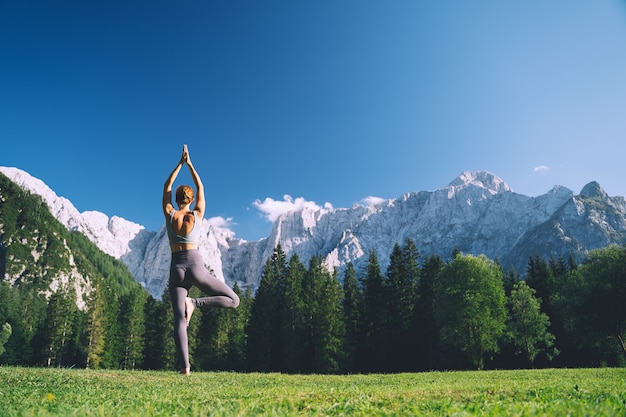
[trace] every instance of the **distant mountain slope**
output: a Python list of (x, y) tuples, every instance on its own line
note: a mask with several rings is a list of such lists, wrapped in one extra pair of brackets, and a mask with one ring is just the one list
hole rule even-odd
[[(40, 294), (48, 294), (63, 285), (69, 285), (75, 288), (78, 308), (83, 308), (85, 304), (85, 295), (89, 293), (97, 282), (108, 282), (108, 287), (120, 294), (137, 284), (127, 267), (117, 259), (103, 252), (82, 234), (71, 232), (65, 225), (61, 224), (49, 210), (49, 203), (39, 194), (32, 194), (29, 190), (19, 186), (0, 172), (0, 279), (15, 285), (27, 285), (35, 288)], [(57, 208), (56, 214), (68, 220), (73, 213), (68, 200), (58, 200), (65, 208)]]
[[(305, 264), (313, 256), (322, 256), (329, 268), (342, 268), (352, 261), (357, 267), (365, 261), (372, 250), (377, 252), (382, 268), (386, 267), (393, 245), (412, 238), (423, 256), (437, 254), (448, 260), (455, 249), (468, 254), (483, 254), (502, 263), (505, 268), (513, 267), (524, 275), (529, 256), (554, 257), (571, 255), (579, 261), (589, 250), (613, 244), (626, 244), (626, 204), (623, 197), (609, 197), (596, 182), (585, 185), (579, 196), (565, 187), (557, 186), (542, 196), (530, 197), (513, 192), (503, 180), (488, 171), (462, 173), (447, 186), (437, 190), (406, 193), (398, 198), (383, 201), (373, 204), (334, 209), (322, 208), (314, 210), (307, 208), (281, 215), (275, 222), (269, 236), (255, 243), (232, 237), (229, 231), (203, 223), (204, 233), (200, 248), (208, 267), (231, 285), (236, 281), (242, 286), (256, 287), (265, 261), (279, 242), (288, 256), (296, 252)], [(17, 169), (0, 167), (0, 171), (22, 186), (42, 196), (58, 219), (71, 230), (80, 230), (105, 251), (125, 262), (135, 277), (156, 297), (160, 297), (168, 281), (169, 250), (164, 227), (156, 232), (150, 232), (138, 225), (116, 217), (110, 219), (98, 212), (78, 213), (69, 201), (57, 196), (42, 182)]]
[(579, 195), (569, 198), (551, 214), (550, 218), (533, 228), (526, 230), (524, 234), (503, 259), (503, 263), (513, 265), (522, 271), (525, 266), (524, 260), (528, 260), (529, 256), (573, 256), (575, 260), (579, 261), (592, 249), (605, 247), (611, 244), (626, 245), (626, 204), (623, 197), (609, 197), (597, 182), (591, 182), (584, 187)]

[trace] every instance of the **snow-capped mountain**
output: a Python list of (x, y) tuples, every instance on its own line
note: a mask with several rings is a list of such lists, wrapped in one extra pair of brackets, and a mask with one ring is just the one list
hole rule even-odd
[[(468, 254), (482, 254), (499, 261), (506, 268), (513, 267), (523, 274), (530, 256), (572, 256), (579, 261), (589, 250), (609, 245), (626, 243), (626, 204), (623, 197), (609, 197), (596, 182), (585, 185), (579, 196), (565, 187), (557, 186), (540, 197), (529, 197), (516, 193), (501, 179), (489, 172), (463, 172), (447, 186), (437, 190), (406, 193), (396, 199), (383, 200), (371, 205), (356, 205), (350, 208), (305, 208), (281, 215), (274, 223), (271, 234), (267, 238), (254, 242), (233, 237), (230, 231), (213, 226), (203, 219), (204, 231), (200, 249), (207, 265), (221, 279), (232, 285), (256, 287), (265, 262), (279, 242), (287, 257), (296, 252), (305, 264), (314, 256), (323, 256), (328, 267), (341, 269), (351, 262), (358, 266), (366, 261), (371, 250), (376, 250), (381, 267), (385, 268), (394, 245), (412, 239), (423, 256), (437, 254), (448, 260), (455, 249)], [(67, 199), (58, 196), (41, 181), (18, 169), (0, 167), (0, 171), (22, 187), (42, 196), (55, 216), (69, 229), (82, 231), (105, 252), (123, 261), (137, 279), (156, 297), (162, 296), (167, 282), (170, 255), (164, 226), (157, 232), (146, 231), (144, 227), (117, 217), (110, 218), (99, 212), (79, 213)]]

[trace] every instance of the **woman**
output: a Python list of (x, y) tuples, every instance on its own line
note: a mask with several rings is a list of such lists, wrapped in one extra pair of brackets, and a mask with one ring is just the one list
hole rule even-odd
[[(198, 249), (199, 239), (202, 233), (202, 220), (205, 210), (204, 188), (199, 176), (191, 163), (187, 149), (185, 145), (181, 159), (164, 184), (162, 205), (164, 214), (166, 218), (166, 228), (172, 253), (169, 282), (169, 291), (172, 303), (174, 315), (174, 338), (178, 354), (182, 362), (182, 374), (190, 375), (190, 366), (188, 348), (187, 326), (195, 308), (204, 307), (236, 308), (239, 304), (239, 298), (235, 292), (206, 269), (201, 255)], [(194, 201), (194, 192), (192, 188), (186, 185), (178, 186), (175, 198), (178, 209), (175, 209), (172, 203), (172, 186), (180, 170), (185, 163), (188, 167), (197, 190), (195, 207), (191, 210), (191, 205)], [(188, 297), (188, 292), (193, 284), (208, 296), (193, 299)]]

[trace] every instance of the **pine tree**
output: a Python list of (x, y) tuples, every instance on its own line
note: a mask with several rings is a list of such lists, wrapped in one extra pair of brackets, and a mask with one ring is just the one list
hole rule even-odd
[(508, 297), (513, 289), (514, 289), (515, 285), (521, 281), (520, 274), (513, 268), (508, 271), (503, 272), (503, 280), (505, 293)]
[(102, 368), (109, 369), (120, 369), (122, 365), (122, 361), (124, 356), (123, 352), (124, 346), (122, 325), (119, 321), (120, 307), (120, 296), (108, 281), (104, 287), (105, 303), (105, 346), (100, 364)]
[(530, 258), (527, 270), (526, 283), (536, 291), (536, 295), (542, 302), (542, 311), (550, 317), (554, 316), (554, 304), (553, 302), (557, 294), (558, 284), (552, 269), (546, 261), (538, 256)]
[(37, 354), (41, 352), (39, 340), (36, 336), (36, 332), (43, 326), (46, 321), (47, 299), (35, 287), (27, 285), (19, 285), (13, 288), (12, 301), (13, 308), (11, 313), (12, 317), (11, 321), (13, 329), (12, 336), (7, 343), (7, 353), (13, 358), (9, 363), (28, 365), (41, 364), (41, 358), (37, 358)]
[(134, 369), (141, 368), (143, 358), (145, 323), (144, 308), (148, 295), (141, 287), (136, 287), (123, 297), (121, 302), (120, 317), (120, 321), (122, 325), (123, 352), (122, 369)]
[(236, 371), (243, 371), (247, 369), (246, 353), (247, 341), (247, 336), (245, 331), (250, 318), (250, 312), (252, 301), (252, 294), (249, 287), (243, 292), (236, 283), (233, 289), (240, 299), (240, 303), (237, 309), (230, 310), (230, 314), (234, 323), (230, 327), (228, 357), (228, 369)]
[[(13, 354), (10, 351), (10, 345), (6, 345), (10, 338), (13, 332), (13, 327), (10, 323), (13, 317), (13, 304), (12, 287), (7, 283), (0, 280), (0, 363), (10, 363), (7, 359)], [(9, 351), (6, 350), (8, 346)]]
[(87, 350), (86, 369), (92, 368), (95, 369), (99, 368), (102, 360), (102, 355), (105, 348), (105, 322), (106, 318), (105, 313), (105, 297), (101, 281), (96, 281), (92, 290), (88, 296), (86, 308), (87, 308), (87, 327), (86, 332), (87, 340), (86, 342)]
[(438, 347), (439, 335), (438, 328), (434, 316), (434, 301), (435, 288), (437, 284), (439, 275), (444, 265), (443, 260), (437, 255), (433, 255), (425, 258), (420, 274), (417, 286), (417, 297), (418, 299), (415, 311), (417, 327), (416, 328), (416, 337), (418, 341), (418, 348), (416, 354), (416, 369), (422, 371), (437, 369), (439, 364), (439, 345)]
[(389, 338), (390, 330), (388, 326), (390, 321), (388, 308), (389, 288), (389, 284), (387, 278), (382, 275), (377, 255), (375, 251), (371, 251), (369, 256), (366, 268), (366, 274), (362, 281), (364, 298), (364, 313), (362, 322), (364, 339), (362, 362), (360, 365), (363, 370), (374, 372), (380, 372), (388, 370), (389, 360), (390, 362), (389, 353), (386, 348)]
[(271, 257), (267, 260), (262, 273), (260, 282), (251, 309), (251, 315), (247, 331), (248, 337), (248, 351), (249, 369), (256, 371), (279, 371), (282, 366), (282, 349), (283, 345), (282, 336), (282, 318), (283, 286), (286, 267), (286, 256), (278, 244)]
[(72, 364), (68, 366), (84, 367), (86, 366), (87, 358), (87, 348), (84, 342), (87, 338), (86, 336), (87, 326), (87, 313), (77, 307), (76, 312), (76, 319), (74, 325), (74, 329), (68, 349), (65, 355), (65, 360), (67, 364)]
[(389, 371), (396, 371), (415, 369), (415, 352), (417, 348), (416, 332), (415, 309), (417, 301), (417, 282), (419, 277), (418, 252), (414, 243), (411, 239), (407, 239), (402, 249), (397, 243), (393, 248), (387, 273), (389, 284), (389, 296), (387, 300), (390, 321), (388, 325), (391, 332), (387, 341), (386, 356), (390, 358)]
[(336, 276), (330, 273), (319, 257), (313, 257), (310, 262), (307, 277), (309, 298), (307, 304), (310, 318), (311, 350), (312, 367), (308, 371), (318, 373), (330, 373), (337, 372), (340, 366), (343, 347), (342, 343), (345, 333), (342, 308), (343, 290)]
[(76, 305), (76, 293), (71, 283), (61, 284), (57, 291), (50, 296), (46, 313), (47, 320), (41, 323), (37, 336), (39, 349), (39, 354), (43, 365), (48, 366), (67, 366), (66, 359), (67, 352), (71, 349), (72, 337), (75, 333), (75, 325), (79, 311)]
[(308, 292), (309, 288), (305, 288), (305, 278), (307, 271), (304, 265), (300, 260), (297, 254), (294, 254), (290, 260), (285, 274), (283, 308), (281, 313), (282, 317), (282, 335), (281, 337), (284, 342), (283, 353), (283, 366), (282, 370), (286, 372), (303, 372), (307, 362), (307, 353), (310, 342), (310, 334), (308, 331), (308, 299), (310, 295)]
[(200, 339), (198, 352), (203, 352), (200, 364), (202, 370), (223, 371), (241, 371), (246, 369), (246, 341), (245, 329), (248, 321), (251, 296), (249, 289), (244, 295), (236, 283), (233, 289), (240, 298), (240, 303), (237, 309), (201, 309), (202, 317), (198, 338)]
[(173, 337), (173, 313), (168, 291), (166, 287), (160, 301), (151, 297), (147, 298), (145, 306), (146, 328), (144, 336), (145, 341), (143, 357), (144, 355), (143, 369), (150, 369), (173, 370), (178, 369), (176, 350)]
[(10, 324), (6, 322), (0, 326), (0, 356), (4, 355), (5, 349), (5, 345), (12, 333), (12, 328)]
[(344, 356), (342, 369), (347, 372), (352, 372), (356, 371), (357, 357), (362, 337), (360, 331), (362, 317), (363, 299), (363, 293), (356, 276), (356, 272), (353, 263), (349, 263), (344, 271), (343, 288), (344, 295), (343, 306), (343, 311), (345, 334), (344, 336), (343, 347)]
[[(536, 291), (535, 296), (540, 303), (541, 311), (549, 317), (550, 325), (549, 332), (555, 336), (555, 346), (560, 351), (566, 351), (570, 350), (568, 346), (580, 344), (575, 340), (568, 337), (565, 330), (565, 322), (570, 319), (562, 314), (567, 309), (565, 305), (567, 301), (563, 299), (562, 293), (569, 277), (568, 266), (561, 256), (556, 261), (552, 256), (548, 261), (537, 256), (529, 260), (525, 282)], [(556, 360), (556, 365), (566, 365), (560, 362), (569, 360), (567, 355), (559, 355)], [(548, 362), (543, 362), (541, 357), (539, 361), (539, 366), (548, 366)]]
[(197, 335), (198, 342), (195, 354), (195, 361), (202, 370), (210, 371), (237, 370), (246, 370), (246, 351), (247, 337), (245, 333), (250, 313), (251, 297), (250, 289), (243, 293), (236, 283), (233, 289), (240, 299), (240, 303), (237, 309), (221, 309), (217, 308), (203, 309), (198, 312), (200, 319)]
[(189, 340), (197, 340), (197, 345), (193, 352), (193, 361), (201, 370), (208, 371), (225, 370), (229, 346), (228, 341), (229, 327), (228, 312), (223, 309), (211, 308), (207, 308), (194, 313), (199, 319), (197, 336)]

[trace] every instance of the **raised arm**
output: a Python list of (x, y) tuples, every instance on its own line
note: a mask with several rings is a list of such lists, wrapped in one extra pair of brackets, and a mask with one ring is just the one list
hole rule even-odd
[(199, 216), (202, 217), (204, 216), (206, 203), (205, 202), (205, 198), (204, 187), (202, 182), (189, 157), (189, 153), (188, 152), (183, 155), (183, 157), (189, 168), (191, 175), (196, 187), (196, 202), (194, 210), (197, 211)]
[(180, 160), (175, 168), (168, 177), (164, 185), (162, 200), (162, 205), (164, 216), (168, 217), (170, 213), (174, 208), (172, 201), (172, 188), (173, 184), (181, 169), (187, 157), (184, 151)]

